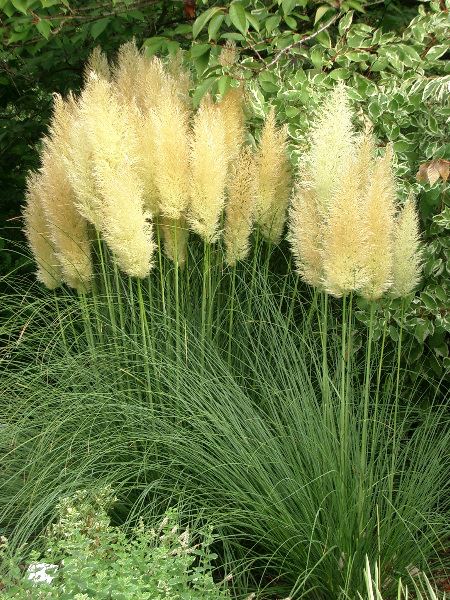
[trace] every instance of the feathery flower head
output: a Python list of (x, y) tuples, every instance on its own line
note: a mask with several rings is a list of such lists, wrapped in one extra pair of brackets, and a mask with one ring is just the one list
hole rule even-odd
[(220, 219), (224, 205), (225, 197), (225, 188), (228, 165), (225, 135), (225, 125), (224, 120), (213, 104), (206, 98), (201, 104), (194, 117), (190, 159), (191, 177), (191, 192), (188, 219), (193, 230), (205, 240), (211, 243), (217, 239)]
[(61, 266), (63, 279), (70, 286), (80, 291), (86, 291), (89, 287), (93, 272), (90, 251), (90, 241), (88, 231), (87, 222), (77, 209), (74, 191), (67, 172), (67, 163), (65, 159), (68, 153), (70, 140), (70, 132), (76, 112), (76, 104), (71, 96), (66, 102), (57, 93), (54, 97), (53, 115), (50, 127), (50, 137), (44, 138), (44, 149), (41, 157), (40, 182), (40, 193), (43, 207), (47, 220), (48, 227), (58, 260)]
[(216, 106), (220, 112), (224, 121), (225, 127), (225, 141), (229, 161), (235, 160), (239, 153), (245, 139), (245, 117), (243, 107), (243, 101), (244, 97), (242, 88), (231, 88), (226, 93), (221, 100)]
[(24, 232), (37, 264), (37, 279), (49, 289), (53, 289), (57, 287), (61, 284), (61, 268), (53, 247), (43, 206), (40, 193), (41, 175), (31, 172), (28, 176), (27, 180), (26, 195), (26, 202), (23, 214), (25, 223)]
[(74, 192), (66, 172), (66, 168), (62, 157), (49, 149), (45, 149), (42, 156), (40, 191), (41, 199), (47, 222), (48, 231), (59, 263), (61, 267), (63, 280), (71, 287), (83, 292), (89, 289), (93, 273), (93, 269), (91, 257), (91, 242), (89, 236), (87, 222), (76, 209)]
[(352, 113), (344, 84), (338, 84), (324, 103), (312, 128), (310, 149), (306, 158), (306, 167), (312, 186), (315, 191), (320, 208), (326, 214), (333, 194), (343, 171), (354, 158), (355, 152), (355, 135), (352, 123)]
[(258, 195), (256, 209), (256, 219), (263, 235), (274, 243), (278, 243), (282, 235), (290, 193), (291, 185), (290, 166), (287, 154), (287, 131), (286, 127), (278, 128), (276, 125), (274, 108), (272, 107), (266, 117), (262, 131), (256, 159), (257, 165)]
[(112, 67), (112, 72), (114, 87), (115, 91), (120, 99), (125, 102), (131, 102), (136, 96), (140, 87), (140, 76), (142, 72), (142, 65), (144, 58), (142, 54), (137, 47), (134, 39), (121, 45), (118, 50), (115, 62)]
[(322, 287), (323, 277), (323, 267), (322, 244), (324, 232), (324, 225), (314, 192), (308, 185), (303, 184), (297, 186), (293, 197), (289, 214), (289, 239), (295, 260), (297, 271), (305, 282), (316, 287)]
[(218, 60), (220, 65), (224, 67), (229, 67), (233, 66), (236, 62), (238, 58), (238, 53), (237, 49), (236, 44), (233, 40), (228, 40), (222, 48)]
[(159, 196), (160, 212), (165, 217), (176, 220), (180, 219), (184, 213), (189, 200), (189, 138), (188, 113), (182, 101), (174, 91), (173, 87), (167, 85), (165, 93), (158, 104), (150, 113), (150, 126), (153, 132), (154, 183)]
[(419, 220), (413, 197), (409, 197), (401, 209), (397, 217), (395, 225), (394, 234), (393, 273), (393, 284), (391, 290), (391, 294), (395, 297), (404, 297), (413, 291), (419, 283), (421, 278), (422, 260), (422, 255), (420, 245)]
[(368, 238), (367, 243), (367, 264), (368, 282), (361, 291), (361, 295), (369, 300), (377, 300), (388, 290), (392, 283), (393, 251), (394, 217), (395, 213), (396, 195), (395, 181), (392, 169), (392, 147), (388, 146), (383, 157), (374, 159), (372, 168), (370, 172), (370, 178), (366, 186), (364, 201), (365, 205)]
[(179, 49), (176, 53), (169, 57), (167, 64), (167, 72), (170, 77), (176, 86), (179, 97), (187, 108), (191, 108), (192, 102), (189, 92), (192, 87), (192, 78), (191, 73), (184, 65), (184, 58), (183, 51)]
[(111, 75), (108, 60), (105, 53), (97, 46), (92, 52), (89, 57), (84, 69), (84, 80), (87, 81), (91, 72), (94, 72), (99, 78), (103, 78), (109, 80)]
[(231, 167), (228, 186), (228, 196), (226, 201), (225, 210), (224, 240), (226, 251), (226, 261), (231, 267), (238, 261), (245, 259), (249, 251), (249, 239), (252, 229), (257, 190), (256, 183), (256, 169), (253, 152), (250, 147), (245, 147), (240, 152), (235, 162)]
[(368, 236), (364, 211), (361, 201), (361, 179), (357, 177), (356, 161), (354, 159), (341, 174), (341, 178), (332, 199), (324, 229), (323, 249), (324, 287), (327, 292), (337, 297), (343, 296), (348, 293), (361, 290), (368, 283), (367, 262), (367, 242)]
[(80, 101), (80, 116), (90, 150), (92, 165), (92, 175), (97, 193), (94, 209), (98, 214), (96, 225), (110, 248), (119, 267), (130, 276), (144, 277), (148, 274), (151, 267), (154, 248), (151, 231), (143, 205), (143, 195), (142, 184), (136, 167), (137, 141), (127, 117), (126, 110), (120, 106), (109, 82), (95, 77), (91, 77), (83, 92)]

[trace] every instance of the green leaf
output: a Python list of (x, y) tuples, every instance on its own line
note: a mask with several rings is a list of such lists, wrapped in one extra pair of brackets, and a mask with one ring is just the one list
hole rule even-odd
[(270, 15), (265, 22), (265, 26), (266, 30), (269, 34), (271, 32), (276, 28), (277, 28), (280, 23), (281, 19), (281, 17), (277, 15)]
[(60, 3), (60, 0), (41, 0), (42, 7), (44, 8), (48, 8), (52, 6), (56, 5)]
[(343, 80), (347, 79), (350, 75), (350, 70), (347, 68), (342, 67), (333, 70), (330, 72), (329, 77), (334, 80)]
[(319, 21), (329, 12), (333, 10), (329, 5), (323, 5), (318, 7), (316, 12), (315, 15), (314, 21), (314, 25)]
[(148, 58), (152, 56), (161, 49), (161, 47), (166, 40), (162, 37), (153, 37), (145, 40), (143, 45), (145, 46), (145, 54)]
[(436, 45), (431, 48), (427, 53), (425, 58), (429, 60), (434, 60), (438, 59), (444, 54), (448, 51), (448, 45)]
[(212, 77), (204, 80), (200, 84), (195, 90), (192, 97), (194, 109), (198, 107), (202, 98), (211, 88), (216, 81), (216, 77)]
[(229, 11), (229, 16), (232, 23), (245, 37), (248, 29), (248, 24), (247, 19), (243, 5), (238, 1), (233, 1), (230, 6)]
[(339, 34), (342, 35), (348, 30), (352, 22), (353, 18), (354, 12), (350, 10), (340, 19), (338, 27)]
[(203, 43), (205, 44), (196, 44), (191, 47), (191, 54), (192, 58), (196, 58), (203, 55), (208, 52), (211, 48), (209, 44)]
[(246, 17), (250, 25), (258, 32), (260, 31), (260, 24), (258, 18), (254, 15), (251, 14), (246, 11)]
[(111, 17), (106, 17), (101, 19), (100, 19), (92, 24), (90, 31), (92, 38), (95, 39), (101, 35), (111, 21)]
[(297, 29), (297, 22), (295, 18), (290, 16), (286, 16), (285, 15), (284, 20), (290, 29), (295, 30)]
[(317, 41), (323, 46), (327, 48), (331, 48), (331, 39), (329, 34), (327, 30), (320, 32), (316, 37)]
[(27, 15), (27, 0), (11, 0), (11, 4), (20, 12), (21, 12), (26, 15)]
[(287, 16), (290, 14), (297, 4), (297, 0), (283, 0), (282, 3), (282, 9), (285, 16)]
[(50, 35), (51, 31), (51, 25), (49, 21), (45, 19), (40, 19), (36, 24), (36, 28), (42, 36), (46, 39), (48, 39)]
[(218, 14), (211, 18), (208, 28), (208, 39), (211, 40), (215, 40), (219, 30), (222, 24), (224, 19), (224, 15), (222, 14)]
[(231, 86), (232, 78), (227, 75), (223, 75), (219, 78), (218, 83), (218, 91), (221, 96), (223, 96), (228, 90)]
[(195, 21), (192, 27), (192, 32), (194, 40), (205, 26), (208, 22), (216, 13), (221, 11), (222, 9), (218, 7), (212, 7), (199, 15)]

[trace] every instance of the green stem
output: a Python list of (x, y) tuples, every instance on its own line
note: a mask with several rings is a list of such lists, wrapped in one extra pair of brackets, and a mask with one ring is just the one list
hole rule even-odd
[[(322, 390), (324, 407), (327, 412), (331, 408), (329, 404), (330, 397), (329, 388), (328, 363), (328, 359), (327, 355), (328, 351), (327, 346), (328, 324), (328, 294), (324, 290), (321, 294), (321, 305), (322, 321), (320, 324), (319, 322), (322, 348)], [(315, 288), (314, 295), (314, 300), (317, 304), (317, 288)]]
[(258, 227), (255, 234), (255, 244), (252, 265), (252, 269), (250, 287), (248, 299), (247, 314), (249, 322), (252, 317), (253, 302), (254, 296), (254, 290), (256, 275), (257, 265), (259, 253), (260, 239), (260, 233)]
[(166, 313), (165, 290), (164, 276), (163, 269), (162, 251), (160, 235), (160, 228), (157, 223), (156, 230), (157, 236), (158, 254), (158, 258), (160, 278), (161, 294), (162, 306), (162, 310), (165, 315)]
[(231, 287), (231, 291), (230, 306), (229, 315), (228, 338), (228, 365), (231, 366), (231, 358), (232, 342), (233, 326), (234, 310), (234, 306), (236, 286), (236, 263), (232, 268)]
[(208, 298), (210, 291), (209, 281), (210, 273), (210, 246), (206, 240), (204, 242), (203, 267), (202, 292), (201, 319), (201, 329), (202, 351), (202, 364), (204, 361), (204, 347), (207, 335), (208, 307)]
[(400, 379), (401, 354), (402, 350), (403, 325), (404, 319), (404, 301), (402, 297), (401, 302), (400, 327), (399, 338), (397, 348), (397, 358), (396, 381), (395, 401), (394, 408), (394, 415), (392, 428), (393, 432), (392, 445), (392, 455), (389, 485), (389, 494), (390, 506), (392, 506), (393, 491), (394, 481), (396, 453), (397, 439), (397, 426), (399, 403)]
[(375, 302), (371, 302), (370, 307), (370, 313), (369, 328), (366, 352), (366, 358), (364, 384), (364, 394), (363, 417), (361, 442), (360, 463), (359, 509), (360, 517), (359, 529), (361, 533), (364, 526), (363, 517), (364, 491), (364, 483), (366, 475), (367, 457), (367, 443), (368, 423), (369, 411), (370, 391), (371, 369), (371, 355), (373, 339), (373, 330), (375, 310)]
[(59, 303), (57, 293), (55, 289), (54, 294), (54, 296), (56, 312), (57, 319), (65, 349), (66, 352), (68, 352), (69, 348), (66, 337), (64, 328), (62, 322), (61, 315), (59, 307)]
[(149, 361), (150, 355), (148, 347), (148, 342), (150, 339), (149, 329), (147, 320), (147, 316), (143, 299), (141, 280), (138, 278), (137, 283), (138, 299), (142, 340), (144, 348), (144, 361), (147, 384), (147, 389), (151, 408), (153, 407), (152, 383), (150, 374)]

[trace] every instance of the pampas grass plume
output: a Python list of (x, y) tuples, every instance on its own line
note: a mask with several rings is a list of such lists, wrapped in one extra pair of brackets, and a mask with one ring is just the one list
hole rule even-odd
[(289, 239), (295, 260), (297, 271), (306, 283), (316, 287), (321, 287), (323, 279), (323, 260), (322, 255), (323, 223), (314, 192), (311, 188), (303, 184), (299, 184), (294, 192), (289, 215)]
[(311, 135), (311, 144), (306, 161), (306, 166), (312, 186), (315, 191), (320, 208), (326, 214), (336, 187), (343, 171), (354, 158), (355, 136), (352, 121), (352, 113), (344, 84), (338, 84), (325, 101), (312, 128)]
[(67, 173), (66, 164), (64, 158), (68, 150), (71, 123), (75, 115), (75, 104), (71, 98), (66, 102), (58, 95), (54, 95), (54, 104), (53, 116), (50, 128), (50, 136), (44, 139), (44, 150), (42, 154), (41, 179), (41, 197), (51, 237), (62, 271), (64, 282), (79, 291), (86, 291), (89, 287), (93, 274), (93, 268), (91, 258), (90, 241), (87, 222), (77, 209), (75, 195)]
[(160, 211), (163, 216), (170, 219), (177, 220), (183, 216), (189, 200), (189, 136), (188, 119), (189, 115), (184, 104), (178, 96), (171, 82), (167, 81), (163, 94), (156, 108), (151, 110), (150, 116), (153, 133), (154, 159), (154, 182), (160, 198)]
[(225, 140), (228, 159), (230, 162), (236, 159), (245, 140), (245, 119), (243, 107), (243, 101), (244, 97), (242, 88), (230, 88), (225, 94), (220, 102), (216, 105), (220, 111), (225, 125)]
[(110, 83), (92, 76), (81, 97), (80, 113), (91, 151), (93, 177), (100, 201), (98, 206), (99, 216), (97, 223), (104, 239), (110, 248), (120, 269), (129, 275), (143, 278), (150, 272), (154, 247), (151, 231), (143, 205), (143, 191), (136, 167), (137, 142), (128, 121), (126, 113), (117, 102)]
[(112, 67), (112, 73), (115, 92), (121, 100), (126, 103), (133, 101), (141, 87), (142, 63), (144, 58), (137, 47), (134, 39), (123, 44), (119, 48), (116, 60)]
[(276, 127), (275, 114), (273, 106), (268, 113), (262, 130), (257, 157), (257, 168), (258, 194), (256, 210), (256, 219), (263, 235), (274, 243), (278, 243), (282, 235), (290, 193), (290, 168), (287, 153), (287, 129)]
[(111, 75), (110, 69), (107, 57), (105, 53), (97, 46), (92, 52), (89, 57), (84, 69), (84, 80), (86, 81), (90, 78), (90, 73), (93, 72), (100, 78), (105, 78), (103, 79), (109, 80)]
[(190, 160), (191, 176), (191, 195), (188, 218), (192, 229), (207, 242), (213, 242), (217, 238), (220, 218), (224, 207), (225, 195), (225, 188), (228, 164), (225, 134), (225, 123), (220, 113), (209, 99), (205, 99), (200, 106), (194, 118)]
[(324, 280), (324, 287), (327, 292), (337, 297), (353, 292), (358, 291), (368, 284), (367, 261), (367, 242), (368, 236), (364, 212), (360, 197), (361, 181), (355, 174), (357, 170), (354, 160), (341, 174), (340, 182), (333, 197), (324, 229), (323, 252)]
[(401, 209), (397, 217), (395, 225), (394, 234), (393, 271), (393, 284), (391, 290), (391, 294), (395, 297), (403, 297), (409, 294), (416, 288), (420, 281), (421, 275), (422, 261), (420, 243), (419, 221), (413, 197), (409, 197)]
[(384, 156), (375, 160), (372, 170), (366, 174), (370, 176), (365, 197), (365, 205), (368, 237), (367, 242), (367, 264), (368, 282), (361, 291), (361, 295), (369, 300), (377, 300), (388, 290), (392, 283), (393, 253), (393, 237), (396, 194), (395, 183), (392, 168), (392, 147), (388, 146)]
[(25, 225), (24, 232), (37, 264), (38, 269), (36, 275), (38, 280), (48, 288), (53, 289), (57, 287), (61, 284), (62, 278), (61, 267), (57, 258), (50, 236), (47, 219), (45, 214), (40, 193), (41, 179), (41, 175), (31, 172), (28, 176), (26, 190), (26, 201), (23, 213)]
[(247, 147), (242, 149), (235, 162), (231, 167), (228, 186), (228, 194), (225, 211), (224, 240), (226, 251), (226, 261), (231, 267), (238, 261), (245, 259), (249, 252), (249, 240), (252, 229), (257, 190), (255, 177), (256, 173), (254, 157), (251, 149)]

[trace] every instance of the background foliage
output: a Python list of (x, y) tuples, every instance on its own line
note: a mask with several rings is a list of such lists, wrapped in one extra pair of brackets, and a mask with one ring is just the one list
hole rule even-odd
[[(447, 180), (449, 169), (450, 147), (446, 135), (450, 113), (448, 98), (450, 79), (447, 51), (449, 1), (341, 0), (235, 0), (221, 3), (216, 1), (113, 0), (94, 2), (67, 0), (0, 0), (1, 30), (0, 83), (1, 121), (0, 146), (3, 201), (0, 210), (0, 219), (6, 223), (6, 238), (20, 239), (19, 218), (26, 170), (37, 167), (37, 145), (50, 116), (52, 93), (78, 89), (81, 82), (84, 62), (94, 46), (99, 44), (110, 55), (123, 42), (134, 36), (148, 54), (171, 54), (182, 48), (194, 69), (193, 102), (197, 104), (205, 92), (222, 93), (236, 81), (246, 81), (249, 91), (249, 118), (256, 127), (270, 105), (276, 105), (280, 121), (289, 123), (294, 165), (301, 159), (305, 130), (319, 103), (338, 79), (348, 82), (351, 96), (361, 113), (369, 115), (381, 147), (392, 141), (397, 157), (397, 176), (401, 178), (404, 198), (411, 191), (417, 194), (427, 248), (424, 256), (425, 274), (420, 293), (401, 309), (397, 302), (387, 302), (380, 308), (378, 336), (387, 335), (397, 340), (401, 322), (408, 333), (406, 355), (414, 377), (421, 371), (431, 379), (443, 377), (450, 367), (448, 336), (450, 325), (448, 277), (450, 273), (450, 205)], [(12, 252), (1, 253), (0, 266), (7, 271), (19, 263)], [(366, 309), (361, 303), (359, 318), (367, 321)]]

